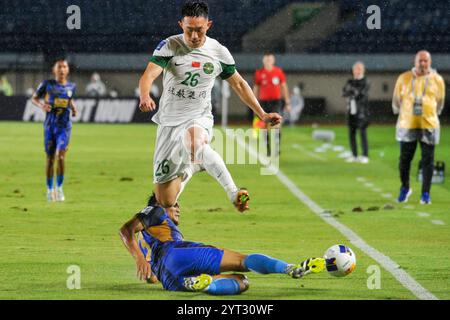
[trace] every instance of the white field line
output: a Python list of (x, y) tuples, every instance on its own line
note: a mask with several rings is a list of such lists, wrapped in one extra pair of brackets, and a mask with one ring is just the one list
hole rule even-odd
[(315, 153), (307, 150), (306, 148), (302, 146), (297, 144), (293, 144), (292, 147), (295, 149), (297, 149), (303, 152), (309, 156), (320, 161), (327, 161), (327, 159), (323, 157), (322, 157)]
[(416, 214), (420, 217), (424, 217), (424, 218), (432, 216), (428, 213), (424, 212), (419, 212)]
[[(396, 263), (395, 261), (369, 245), (352, 230), (338, 221), (330, 215), (321, 215), (325, 210), (312, 200), (295, 185), (282, 171), (277, 168), (272, 168), (272, 169), (278, 178), (291, 192), (294, 195), (307, 206), (318, 216), (327, 223), (332, 226), (349, 239), (351, 243), (380, 264), (382, 266), (389, 272), (406, 288), (410, 291), (418, 298), (424, 300), (438, 300), (438, 298), (422, 286)], [(245, 142), (241, 139), (237, 139), (238, 144), (257, 159), (262, 159), (264, 163), (268, 163), (263, 155), (259, 154), (256, 150), (245, 144)]]

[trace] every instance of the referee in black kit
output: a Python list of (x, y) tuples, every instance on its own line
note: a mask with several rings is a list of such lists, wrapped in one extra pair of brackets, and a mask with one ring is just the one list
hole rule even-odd
[[(343, 97), (346, 97), (348, 102), (348, 116), (349, 136), (352, 156), (347, 159), (347, 162), (358, 162), (366, 164), (369, 162), (368, 151), (367, 128), (369, 124), (369, 115), (368, 94), (370, 87), (370, 85), (365, 76), (365, 67), (363, 63), (358, 61), (352, 67), (353, 78), (348, 80), (343, 90)], [(358, 151), (356, 139), (356, 133), (358, 129), (360, 130), (362, 149), (362, 156), (358, 158)]]

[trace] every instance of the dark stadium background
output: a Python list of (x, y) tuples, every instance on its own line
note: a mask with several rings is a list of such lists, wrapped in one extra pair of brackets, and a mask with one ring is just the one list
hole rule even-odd
[[(370, 99), (373, 121), (395, 121), (390, 108), (393, 87), (398, 74), (411, 68), (415, 52), (424, 48), (432, 53), (434, 66), (448, 83), (450, 78), (450, 0), (428, 1), (414, 0), (404, 1), (344, 0), (340, 1), (244, 0), (209, 0), (211, 15), (214, 25), (209, 34), (228, 47), (235, 57), (239, 70), (251, 84), (254, 70), (260, 67), (262, 52), (275, 51), (279, 65), (287, 72), (289, 86), (299, 85), (306, 100), (306, 106), (300, 122), (308, 119), (334, 121), (341, 119), (346, 107), (340, 92), (355, 61), (361, 60), (367, 65), (367, 75), (372, 84)], [(55, 58), (66, 57), (72, 66), (71, 79), (78, 84), (77, 97), (83, 97), (85, 87), (92, 73), (98, 72), (109, 90), (118, 92), (114, 98), (133, 97), (140, 74), (144, 69), (153, 50), (164, 37), (181, 32), (176, 22), (180, 17), (181, 0), (132, 0), (128, 1), (114, 0), (71, 0), (30, 0), (12, 1), (0, 0), (0, 74), (6, 76), (13, 88), (15, 98), (0, 97), (0, 119), (18, 119), (22, 114), (26, 98), (42, 79), (50, 76), (49, 70)], [(81, 30), (69, 30), (65, 24), (69, 15), (66, 11), (71, 4), (81, 8)], [(366, 9), (371, 5), (377, 5), (381, 10), (381, 29), (369, 30), (365, 24), (369, 16)], [(245, 109), (233, 94), (230, 99), (229, 118), (236, 121), (246, 121)], [(448, 120), (450, 113), (448, 103), (441, 119)], [(147, 121), (148, 117), (136, 114), (133, 121)], [(219, 101), (218, 118), (221, 114)]]

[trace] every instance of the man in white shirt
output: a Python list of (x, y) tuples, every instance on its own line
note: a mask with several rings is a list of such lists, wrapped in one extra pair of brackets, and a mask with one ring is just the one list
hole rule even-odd
[(107, 90), (105, 85), (102, 81), (99, 74), (95, 72), (95, 73), (92, 74), (91, 79), (87, 86), (86, 87), (85, 91), (87, 96), (92, 97), (101, 97), (106, 96), (106, 92)]

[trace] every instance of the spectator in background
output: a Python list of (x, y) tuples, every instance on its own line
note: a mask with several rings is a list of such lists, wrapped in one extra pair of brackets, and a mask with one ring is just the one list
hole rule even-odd
[[(255, 96), (259, 99), (261, 105), (265, 112), (270, 113), (277, 113), (281, 114), (283, 107), (286, 111), (290, 111), (290, 101), (289, 90), (286, 82), (286, 78), (285, 74), (281, 68), (275, 66), (275, 56), (271, 53), (266, 53), (263, 57), (263, 67), (255, 72), (254, 81), (254, 88), (253, 88)], [(257, 130), (261, 128), (263, 124), (259, 118), (255, 116), (253, 124), (254, 124), (253, 128)], [(270, 143), (270, 132), (267, 137), (267, 155), (271, 156)], [(275, 143), (279, 153), (280, 149), (281, 133), (279, 133)], [(284, 99), (284, 105), (282, 100), (282, 99)]]
[(13, 89), (6, 76), (2, 75), (0, 78), (0, 95), (3, 95), (9, 97), (13, 95)]
[[(366, 164), (369, 162), (368, 153), (368, 149), (367, 128), (369, 124), (369, 113), (368, 96), (370, 85), (365, 76), (365, 65), (361, 62), (356, 62), (352, 67), (353, 78), (348, 80), (343, 90), (343, 96), (347, 98), (348, 104), (348, 117), (349, 137), (352, 154), (352, 156), (347, 159), (347, 162), (358, 162)], [(358, 128), (360, 132), (362, 148), (362, 156), (358, 158), (356, 135)]]
[(114, 89), (110, 90), (109, 95), (110, 98), (117, 98), (119, 97), (119, 93), (117, 89), (116, 88), (112, 88)]
[(27, 90), (26, 88), (25, 95), (28, 97), (32, 97), (34, 93), (34, 89), (32, 88), (28, 88)]
[(410, 168), (418, 143), (420, 143), (422, 155), (421, 163), (422, 169), (422, 187), (421, 204), (431, 204), (430, 191), (434, 168), (434, 159), (435, 145), (439, 144), (440, 134), (440, 127), (439, 116), (444, 108), (445, 94), (445, 84), (442, 77), (431, 66), (432, 61), (430, 53), (426, 51), (419, 51), (416, 55), (414, 68), (401, 74), (397, 80), (392, 101), (393, 113), (399, 114), (396, 132), (396, 138), (400, 143), (400, 161), (399, 165), (401, 184), (400, 193), (397, 200), (401, 203), (407, 201), (412, 192), (409, 182)]
[[(153, 83), (151, 88), (151, 92), (150, 93), (151, 97), (156, 98), (160, 98), (160, 90), (158, 86), (154, 83)], [(140, 92), (139, 87), (136, 87), (134, 91), (135, 98), (136, 97), (140, 97)]]
[(91, 79), (87, 86), (86, 87), (85, 92), (87, 96), (92, 97), (102, 97), (106, 95), (107, 93), (106, 87), (104, 83), (102, 82), (99, 74), (95, 72), (95, 73), (92, 74)]
[(159, 98), (160, 96), (160, 90), (158, 86), (154, 83), (152, 85), (150, 94), (155, 98)]
[(304, 107), (304, 99), (302, 95), (301, 94), (301, 90), (299, 86), (294, 86), (290, 98), (291, 106), (290, 111), (285, 111), (283, 115), (284, 120), (285, 118), (285, 123), (290, 125), (291, 126), (295, 125), (295, 124), (299, 119), (302, 111)]

